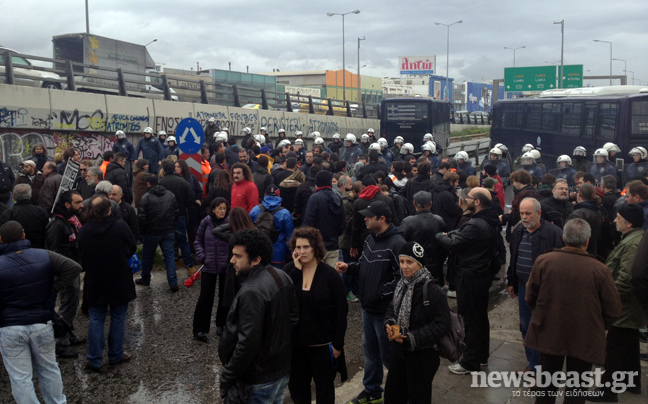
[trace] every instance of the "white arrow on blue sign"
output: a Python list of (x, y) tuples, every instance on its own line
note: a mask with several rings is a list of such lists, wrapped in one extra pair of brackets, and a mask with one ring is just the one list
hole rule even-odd
[(192, 118), (184, 118), (178, 125), (175, 132), (176, 137), (178, 141), (178, 147), (183, 153), (192, 154), (199, 153), (204, 141), (204, 130), (200, 122)]

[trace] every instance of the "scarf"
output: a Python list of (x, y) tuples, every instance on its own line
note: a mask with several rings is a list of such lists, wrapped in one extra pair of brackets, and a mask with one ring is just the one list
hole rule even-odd
[(399, 324), (402, 330), (408, 330), (410, 321), (411, 310), (413, 293), (415, 285), (426, 280), (431, 279), (431, 276), (429, 272), (425, 267), (421, 267), (411, 278), (401, 277), (395, 289), (393, 301), (394, 307), (394, 311), (397, 315), (397, 324)]

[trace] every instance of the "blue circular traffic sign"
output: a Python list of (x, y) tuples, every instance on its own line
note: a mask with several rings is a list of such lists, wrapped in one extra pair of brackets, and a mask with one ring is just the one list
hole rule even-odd
[(183, 153), (192, 154), (199, 153), (204, 141), (204, 130), (200, 122), (192, 118), (184, 118), (178, 125), (175, 132), (177, 143), (179, 148)]

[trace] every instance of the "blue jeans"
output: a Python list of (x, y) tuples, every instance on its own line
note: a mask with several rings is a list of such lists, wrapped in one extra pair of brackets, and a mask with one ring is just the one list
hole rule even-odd
[(163, 255), (163, 256), (167, 274), (167, 279), (170, 286), (177, 286), (177, 281), (175, 259), (173, 249), (173, 245), (175, 237), (174, 233), (170, 233), (164, 236), (144, 236), (142, 255), (142, 268), (141, 277), (144, 282), (150, 283), (151, 274), (155, 252), (159, 244)]
[(186, 216), (179, 216), (175, 223), (175, 240), (178, 244), (181, 250), (182, 256), (184, 262), (185, 268), (193, 266), (194, 262), (191, 253), (191, 249), (187, 237), (187, 227)]
[(363, 380), (364, 390), (369, 393), (374, 394), (380, 394), (384, 391), (381, 386), (383, 379), (383, 364), (388, 370), (391, 362), (391, 358), (392, 348), (387, 337), (384, 326), (384, 314), (376, 315), (362, 310), (363, 336), (363, 345), (365, 364), (365, 368)]
[[(525, 284), (519, 282), (518, 295), (519, 306), (520, 328), (523, 339), (526, 337), (531, 317), (531, 311), (525, 300), (526, 291)], [(534, 370), (540, 365), (540, 353), (532, 349), (525, 347), (525, 351), (526, 357), (529, 363), (529, 367)]]
[(288, 384), (290, 376), (289, 373), (283, 377), (273, 382), (261, 384), (251, 385), (252, 389), (250, 398), (247, 404), (283, 404), (284, 400), (284, 392)]
[(34, 368), (37, 373), (43, 397), (46, 403), (66, 403), (66, 398), (63, 392), (63, 385), (60, 370), (56, 361), (55, 352), (55, 341), (53, 328), (50, 321), (46, 324), (36, 324), (20, 326), (10, 326), (0, 328), (0, 352), (11, 382), (13, 397), (18, 404), (27, 404), (39, 403), (32, 380)]
[(102, 366), (103, 352), (105, 345), (104, 325), (108, 307), (110, 306), (110, 324), (108, 338), (108, 351), (109, 363), (116, 363), (120, 361), (124, 354), (123, 346), (124, 340), (126, 315), (128, 304), (123, 304), (112, 305), (94, 305), (88, 307), (89, 316), (88, 335), (88, 352), (87, 357), (89, 365), (95, 368), (99, 368)]

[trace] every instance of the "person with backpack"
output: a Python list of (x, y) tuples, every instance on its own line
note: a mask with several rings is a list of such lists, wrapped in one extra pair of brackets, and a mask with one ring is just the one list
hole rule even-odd
[(425, 249), (416, 241), (409, 241), (401, 246), (399, 253), (400, 266), (403, 276), (396, 286), (393, 299), (387, 310), (385, 317), (385, 330), (390, 341), (395, 342), (392, 352), (392, 360), (385, 386), (384, 401), (390, 403), (432, 403), (432, 382), (440, 364), (440, 358), (435, 346), (451, 329), (451, 320), (450, 309), (445, 295), (430, 273), (423, 264), (425, 259)]
[(282, 200), (280, 196), (280, 190), (278, 186), (271, 184), (266, 189), (263, 201), (252, 209), (249, 214), (256, 227), (266, 234), (270, 238), (273, 243), (273, 255), (271, 265), (282, 270), (286, 262), (286, 257), (288, 249), (288, 243), (292, 235), (294, 228), (292, 217), (289, 211), (281, 206)]

